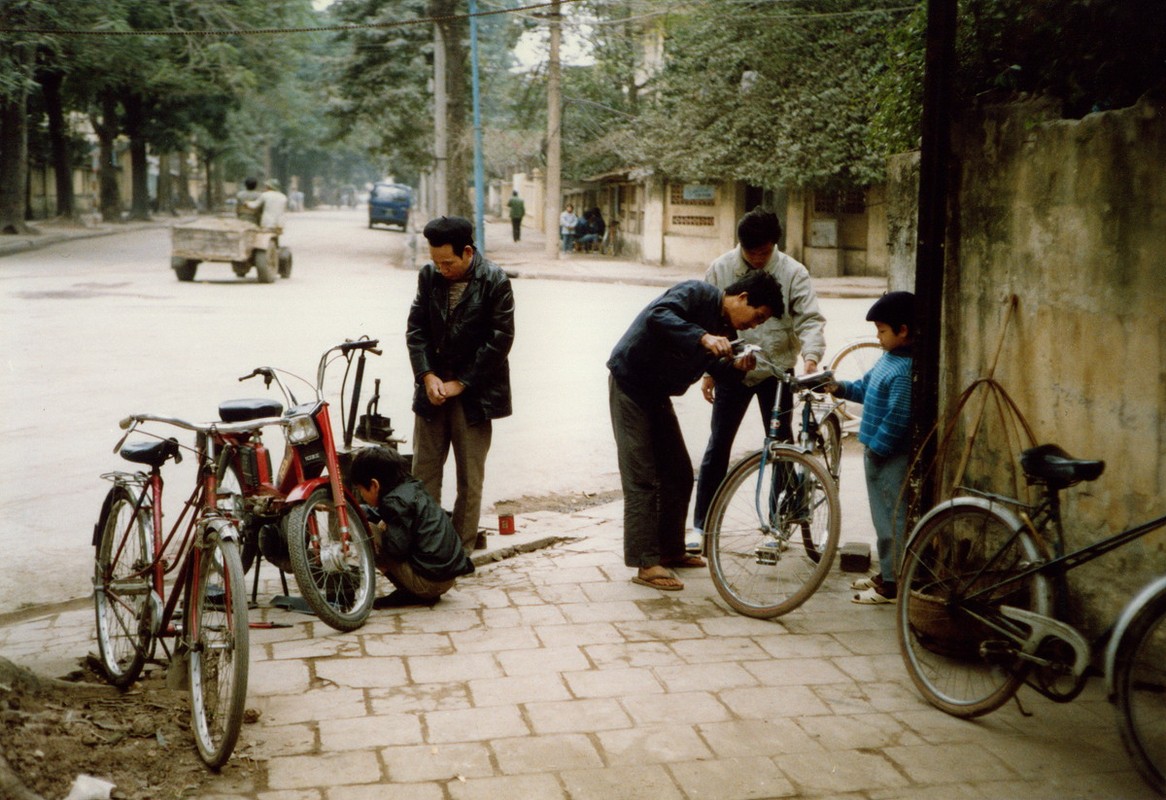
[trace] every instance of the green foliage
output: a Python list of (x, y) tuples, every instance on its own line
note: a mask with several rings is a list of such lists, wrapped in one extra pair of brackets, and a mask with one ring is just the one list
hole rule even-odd
[(644, 162), (677, 179), (734, 179), (762, 186), (796, 185), (817, 188), (866, 185), (882, 179), (885, 153), (871, 147), (871, 120), (874, 109), (873, 88), (884, 68), (888, 32), (904, 15), (901, 2), (822, 0), (793, 3), (739, 3), (705, 6), (671, 21), (665, 70), (659, 77), (659, 97), (645, 116), (640, 154)]

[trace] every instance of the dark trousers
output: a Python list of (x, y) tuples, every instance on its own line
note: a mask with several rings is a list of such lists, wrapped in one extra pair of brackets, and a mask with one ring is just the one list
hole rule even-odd
[(609, 402), (624, 497), (624, 545), (625, 567), (646, 568), (658, 565), (661, 561), (683, 557), (685, 520), (693, 484), (692, 466), (672, 404), (668, 399), (653, 408), (644, 408), (625, 393), (609, 375)]
[[(693, 517), (694, 527), (703, 530), (705, 517), (717, 489), (727, 473), (733, 442), (752, 398), (757, 397), (763, 431), (767, 431), (778, 387), (778, 379), (772, 377), (752, 386), (727, 381), (716, 384), (712, 413), (710, 437), (701, 464), (697, 486)], [(783, 406), (778, 436), (783, 442), (791, 439), (792, 394), (786, 391), (783, 396)]]
[(516, 242), (520, 241), (521, 235), (521, 227), (522, 217), (511, 217), (513, 241)]

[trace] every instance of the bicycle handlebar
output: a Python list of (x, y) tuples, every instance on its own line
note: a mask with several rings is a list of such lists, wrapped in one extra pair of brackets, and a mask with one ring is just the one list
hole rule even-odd
[(739, 339), (732, 342), (732, 347), (736, 358), (753, 355), (758, 363), (774, 370), (780, 380), (801, 389), (816, 391), (825, 384), (834, 382), (834, 374), (833, 370), (828, 369), (800, 376), (795, 376), (780, 369), (771, 361), (764, 356), (760, 346), (752, 343), (747, 343)]
[(270, 417), (232, 423), (218, 422), (196, 423), (178, 418), (144, 413), (129, 415), (118, 422), (122, 430), (130, 431), (140, 423), (145, 422), (159, 422), (195, 432), (208, 434), (215, 433), (238, 433), (250, 431), (272, 425), (284, 425), (288, 423), (281, 417)]

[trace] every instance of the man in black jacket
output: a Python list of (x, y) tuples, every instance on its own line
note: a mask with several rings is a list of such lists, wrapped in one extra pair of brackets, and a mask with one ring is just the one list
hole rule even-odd
[(474, 550), (479, 523), (485, 464), (492, 436), (492, 420), (512, 414), (508, 356), (514, 337), (514, 298), (508, 278), (501, 269), (481, 255), (474, 246), (472, 223), (461, 217), (442, 217), (430, 221), (424, 229), (432, 261), (419, 270), (418, 290), (408, 316), (406, 339), (415, 381), (413, 408), (415, 414), (413, 472), (434, 499), (441, 502), (443, 469), (452, 444), (456, 465), (457, 493), (451, 516), (467, 552)]

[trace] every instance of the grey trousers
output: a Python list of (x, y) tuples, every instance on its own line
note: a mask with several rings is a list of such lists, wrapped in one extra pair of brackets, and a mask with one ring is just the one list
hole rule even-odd
[(898, 569), (904, 551), (906, 532), (906, 508), (898, 505), (901, 489), (907, 477), (909, 464), (909, 455), (905, 453), (883, 458), (866, 449), (864, 453), (864, 466), (870, 510), (875, 529), (880, 572), (884, 583), (895, 583)]
[(639, 568), (655, 566), (665, 560), (683, 557), (686, 517), (694, 483), (693, 469), (672, 404), (669, 400), (652, 409), (645, 409), (623, 392), (609, 375), (609, 402), (624, 497), (624, 548), (625, 566)]
[(452, 446), (455, 462), (456, 496), (452, 512), (452, 522), (468, 555), (473, 553), (479, 527), (486, 460), (492, 437), (492, 425), (489, 419), (477, 425), (468, 425), (460, 398), (453, 398), (438, 407), (436, 416), (429, 420), (416, 415), (413, 442), (414, 448), (412, 471), (415, 477), (422, 482), (427, 492), (440, 504), (442, 500), (442, 489), (444, 466)]

